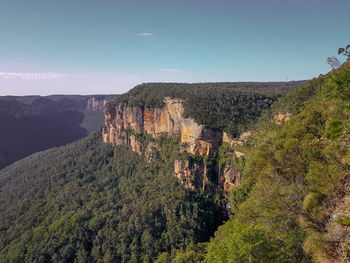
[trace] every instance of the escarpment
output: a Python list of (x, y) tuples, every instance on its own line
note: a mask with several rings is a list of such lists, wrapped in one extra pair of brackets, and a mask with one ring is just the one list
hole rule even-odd
[[(241, 171), (236, 170), (232, 165), (220, 168), (217, 162), (217, 156), (219, 147), (225, 142), (231, 145), (243, 145), (243, 138), (234, 140), (221, 130), (213, 130), (197, 123), (191, 118), (184, 117), (184, 110), (183, 101), (180, 99), (165, 97), (163, 107), (155, 107), (151, 108), (139, 106), (128, 106), (127, 102), (119, 103), (114, 107), (107, 110), (105, 114), (105, 122), (102, 134), (103, 142), (118, 145), (125, 145), (130, 147), (132, 151), (145, 156), (147, 161), (150, 162), (159, 155), (159, 147), (156, 139), (165, 134), (169, 138), (179, 138), (179, 152), (188, 154), (183, 158), (174, 160), (174, 174), (182, 184), (191, 189), (198, 189), (209, 190), (214, 188), (225, 190), (229, 190), (234, 186), (239, 184), (241, 175)], [(243, 156), (243, 153), (233, 151), (234, 158), (239, 158)]]

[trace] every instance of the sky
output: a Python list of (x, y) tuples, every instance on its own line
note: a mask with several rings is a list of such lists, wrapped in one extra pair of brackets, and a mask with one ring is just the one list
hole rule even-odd
[[(330, 68), (326, 61), (328, 56), (337, 56), (337, 49), (350, 43), (349, 20), (350, 0), (164, 0), (0, 0), (0, 95), (95, 94), (121, 94), (138, 84), (146, 82), (194, 82), (239, 81), (280, 81), (309, 79), (328, 72)], [(340, 55), (338, 60), (345, 61)]]

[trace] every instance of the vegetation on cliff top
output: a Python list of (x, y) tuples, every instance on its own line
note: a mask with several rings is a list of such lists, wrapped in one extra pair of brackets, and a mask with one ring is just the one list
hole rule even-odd
[(198, 123), (214, 129), (219, 129), (227, 132), (235, 137), (245, 130), (255, 120), (261, 115), (262, 111), (270, 107), (272, 103), (289, 91), (305, 83), (305, 81), (294, 81), (290, 82), (253, 82), (221, 83), (199, 83), (195, 84), (173, 83), (150, 83), (139, 85), (110, 103), (108, 107), (113, 107), (118, 104), (122, 103), (126, 103), (130, 106), (151, 107), (160, 107), (164, 106), (164, 97), (179, 98), (184, 99), (184, 116), (193, 118)]

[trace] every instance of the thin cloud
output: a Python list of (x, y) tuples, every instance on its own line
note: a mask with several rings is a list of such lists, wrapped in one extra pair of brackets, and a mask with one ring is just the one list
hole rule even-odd
[(37, 73), (36, 72), (32, 73), (10, 72), (0, 72), (0, 79), (4, 79), (8, 80), (13, 79), (32, 80), (46, 80), (59, 79), (64, 77), (65, 75), (66, 74), (55, 73), (51, 72)]
[(142, 33), (138, 33), (139, 36), (145, 37), (149, 37), (153, 36), (153, 34), (148, 32), (144, 32)]
[(161, 68), (160, 71), (167, 72), (178, 72), (182, 73), (189, 72), (189, 71), (181, 69), (171, 68)]

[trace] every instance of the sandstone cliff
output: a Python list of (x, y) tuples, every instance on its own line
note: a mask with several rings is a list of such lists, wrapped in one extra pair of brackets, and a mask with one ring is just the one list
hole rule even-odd
[(126, 104), (120, 104), (106, 113), (105, 118), (105, 125), (103, 131), (103, 141), (107, 143), (114, 143), (118, 145), (129, 145), (133, 148), (137, 148), (134, 135), (127, 136), (126, 131), (131, 129), (136, 133), (142, 133), (150, 135), (155, 138), (164, 133), (171, 137), (180, 136), (183, 150), (195, 155), (207, 156), (214, 152), (222, 143), (222, 132), (209, 129), (197, 124), (193, 119), (183, 117), (184, 108), (181, 100), (177, 99), (173, 99), (166, 97), (164, 101), (165, 105), (163, 108), (152, 108), (130, 107)]
[[(180, 138), (180, 151), (189, 153), (190, 155), (202, 157), (197, 160), (174, 160), (174, 174), (187, 188), (208, 190), (215, 185), (221, 189), (228, 190), (239, 183), (241, 174), (232, 167), (227, 167), (224, 169), (220, 169), (216, 166), (211, 168), (211, 175), (215, 170), (216, 176), (209, 175), (207, 164), (203, 159), (215, 155), (222, 144), (226, 142), (232, 145), (239, 144), (243, 144), (242, 140), (232, 140), (227, 134), (217, 130), (210, 129), (198, 124), (192, 119), (183, 117), (184, 109), (182, 99), (164, 98), (164, 107), (158, 108), (132, 107), (125, 103), (121, 103), (105, 112), (105, 122), (102, 134), (104, 143), (111, 143), (117, 145), (128, 145), (137, 154), (146, 156), (147, 161), (152, 161), (159, 151), (156, 141), (151, 141), (146, 144), (139, 139), (140, 135), (149, 137), (155, 139), (164, 134), (170, 137), (176, 137)], [(242, 152), (235, 155), (243, 156)]]

